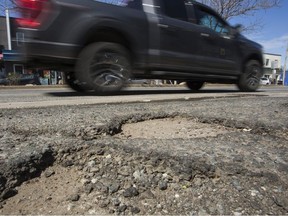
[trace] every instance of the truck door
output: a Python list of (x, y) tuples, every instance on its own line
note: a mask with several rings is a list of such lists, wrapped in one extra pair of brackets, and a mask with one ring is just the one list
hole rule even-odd
[(200, 32), (199, 32), (201, 40), (200, 41), (201, 47), (199, 51), (202, 57), (201, 59), (202, 63), (206, 68), (209, 73), (218, 74), (234, 74), (238, 73), (237, 68), (237, 50), (236, 42), (233, 36), (230, 32), (231, 27), (220, 17), (214, 12), (205, 7), (198, 5), (194, 5), (195, 12), (197, 19), (197, 23), (200, 28)]
[(190, 71), (193, 67), (193, 70), (202, 66), (199, 63), (199, 55), (200, 43), (199, 45), (200, 36), (197, 29), (199, 26), (194, 23), (189, 18), (189, 10), (186, 8), (184, 0), (163, 0), (160, 2), (161, 14), (163, 15), (159, 15), (159, 22), (158, 24), (160, 39), (159, 43), (160, 55), (161, 56), (160, 61), (162, 67), (169, 70), (182, 71)]
[(146, 14), (147, 22), (148, 20), (148, 32), (142, 32), (143, 34), (147, 34), (148, 40), (148, 45), (147, 52), (148, 60), (147, 58), (148, 67), (155, 68), (160, 65), (160, 60), (161, 62), (160, 55), (160, 50), (159, 46), (160, 42), (160, 34), (158, 26), (159, 22), (159, 10), (160, 8), (158, 0), (142, 0), (143, 9)]

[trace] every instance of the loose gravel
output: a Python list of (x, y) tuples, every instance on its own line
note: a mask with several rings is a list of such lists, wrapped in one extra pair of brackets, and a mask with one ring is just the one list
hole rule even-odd
[(288, 215), (288, 145), (288, 98), (280, 98), (248, 96), (239, 98), (209, 99), (193, 101), (102, 105), (63, 106), (44, 108), (0, 110), (0, 214), (165, 214), (215, 214), (236, 215), (259, 214)]

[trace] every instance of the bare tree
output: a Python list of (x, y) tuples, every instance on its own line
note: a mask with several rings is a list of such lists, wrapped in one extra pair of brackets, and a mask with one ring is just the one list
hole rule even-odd
[[(226, 20), (230, 20), (231, 18), (238, 17), (246, 17), (255, 15), (255, 11), (256, 12), (260, 10), (266, 10), (275, 7), (279, 7), (281, 3), (282, 0), (197, 0), (200, 2), (204, 4), (208, 5), (213, 8)], [(261, 28), (262, 24), (260, 19), (256, 19), (249, 25), (244, 27), (245, 32), (246, 31), (253, 31), (259, 28)]]
[(0, 3), (0, 11), (2, 12), (6, 10), (7, 9), (12, 10), (16, 8), (16, 5), (15, 0), (2, 0)]

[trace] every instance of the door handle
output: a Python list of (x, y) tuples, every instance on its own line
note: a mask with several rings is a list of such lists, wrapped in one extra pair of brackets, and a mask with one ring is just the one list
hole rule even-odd
[(209, 38), (210, 36), (210, 34), (205, 33), (201, 33), (201, 36), (204, 37)]
[(158, 27), (167, 29), (168, 27), (169, 29), (169, 26), (164, 24), (158, 24)]
[(167, 31), (174, 32), (179, 30), (179, 28), (174, 26), (164, 24), (160, 24), (159, 22), (158, 27), (166, 30)]

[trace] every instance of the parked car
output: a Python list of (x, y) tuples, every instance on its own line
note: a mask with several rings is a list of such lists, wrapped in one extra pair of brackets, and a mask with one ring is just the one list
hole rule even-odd
[(270, 85), (271, 83), (269, 79), (270, 78), (264, 77), (263, 76), (260, 80), (260, 84), (263, 85)]
[(9, 81), (6, 79), (8, 78), (0, 77), (0, 86), (3, 85), (4, 85), (4, 86), (9, 84)]
[(5, 77), (0, 78), (0, 85), (29, 85), (27, 84), (36, 85), (41, 85), (40, 80), (38, 75), (32, 74), (14, 74), (12, 77), (10, 74), (10, 76), (3, 78)]
[(119, 0), (44, 0), (16, 0), (21, 18), (17, 19), (19, 27), (17, 31), (26, 37), (20, 40), (28, 65), (64, 71), (66, 75), (66, 80), (70, 87), (77, 91), (94, 91), (98, 93), (110, 93), (119, 91), (132, 77), (136, 79), (153, 79), (176, 80), (187, 83), (188, 88), (192, 90), (199, 90), (207, 82), (236, 84), (241, 91), (256, 91), (260, 83), (260, 79), (263, 75), (263, 58), (261, 45), (249, 40), (240, 34), (240, 26), (231, 26), (218, 14), (211, 8), (192, 0), (131, 0), (127, 1)]
[(29, 84), (36, 85), (41, 85), (40, 80), (38, 75), (34, 74), (20, 74), (19, 80), (18, 84), (21, 85), (25, 85)]

